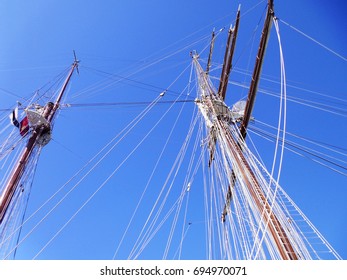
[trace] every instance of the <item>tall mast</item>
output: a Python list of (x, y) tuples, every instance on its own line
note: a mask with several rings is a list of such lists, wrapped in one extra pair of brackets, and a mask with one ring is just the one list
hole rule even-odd
[(214, 29), (211, 36), (211, 41), (209, 54), (208, 59), (206, 70), (206, 74), (209, 75), (209, 71), (211, 66), (212, 55), (214, 47), (215, 35)]
[[(254, 103), (256, 93), (266, 46), (268, 41), (270, 27), (273, 14), (273, 0), (269, 0), (267, 14), (263, 30), (248, 98), (243, 119), (240, 130), (241, 138), (234, 136), (232, 132), (234, 128), (230, 128), (230, 118), (229, 113), (225, 110), (226, 106), (224, 102), (226, 86), (228, 82), (229, 73), (231, 65), (231, 61), (227, 54), (231, 52), (230, 39), (230, 33), (229, 35), (226, 53), (218, 93), (214, 93), (208, 81), (208, 77), (197, 61), (198, 56), (193, 57), (199, 79), (201, 94), (201, 100), (197, 100), (197, 104), (202, 114), (205, 119), (209, 134), (210, 161), (214, 151), (217, 138), (221, 146), (221, 151), (232, 165), (232, 170), (229, 182), (226, 205), (230, 204), (231, 194), (236, 180), (241, 180), (246, 187), (250, 196), (250, 203), (254, 206), (251, 208), (259, 214), (266, 227), (263, 229), (270, 235), (275, 248), (282, 259), (288, 259), (297, 260), (298, 256), (295, 251), (290, 239), (280, 221), (276, 216), (261, 185), (250, 164), (245, 156), (241, 145), (246, 135), (246, 130)], [(225, 218), (225, 208), (223, 212)]]
[(273, 0), (268, 0), (268, 6), (267, 13), (262, 32), (262, 34), (254, 68), (251, 82), (247, 100), (243, 119), (240, 127), (240, 131), (243, 138), (245, 138), (247, 133), (247, 129), (251, 116), (256, 96), (259, 81), (263, 63), (263, 61), (270, 33), (270, 31), (274, 14), (273, 4)]
[[(253, 72), (251, 83), (245, 108), (243, 118), (240, 127), (240, 132), (243, 138), (245, 139), (247, 133), (247, 129), (251, 116), (254, 104), (261, 72), (262, 67), (266, 49), (270, 33), (271, 25), (274, 14), (273, 0), (268, 0), (268, 7), (266, 17), (263, 28), (260, 42), (256, 59), (255, 66)], [(222, 221), (225, 221), (225, 217), (228, 212), (228, 208), (230, 205), (230, 201), (232, 197), (232, 190), (233, 186), (229, 186), (226, 198), (226, 203), (222, 215)], [(219, 92), (221, 92), (222, 83), (222, 79), (221, 79), (219, 88)], [(223, 92), (224, 96), (220, 94), (224, 100), (225, 96), (226, 87)], [(235, 183), (235, 180), (232, 180), (233, 184)], [(234, 177), (234, 173), (232, 173), (232, 177)], [(225, 83), (223, 84), (227, 84), (228, 79)], [(238, 15), (239, 18), (239, 12)], [(228, 50), (228, 44), (227, 47)], [(223, 67), (224, 70), (224, 64)]]
[(294, 260), (298, 259), (290, 240), (280, 222), (273, 211), (271, 206), (259, 182), (250, 165), (244, 155), (239, 143), (232, 134), (230, 130), (227, 116), (225, 111), (220, 105), (222, 101), (219, 96), (214, 94), (212, 89), (209, 85), (206, 74), (202, 69), (200, 65), (197, 61), (197, 56), (194, 60), (196, 66), (196, 70), (199, 75), (200, 86), (204, 94), (201, 100), (196, 101), (199, 108), (206, 121), (207, 127), (213, 132), (214, 138), (225, 145), (229, 152), (226, 156), (231, 159), (230, 160), (235, 168), (235, 165), (239, 171), (237, 176), (235, 176), (234, 169), (233, 169), (231, 178), (229, 180), (230, 185), (235, 183), (236, 177), (241, 180), (244, 182), (252, 198), (252, 202), (257, 210), (261, 215), (264, 222), (267, 226), (268, 231), (274, 241), (276, 247), (282, 259), (288, 260), (290, 259)]
[(266, 223), (281, 256), (283, 260), (289, 259), (294, 260), (298, 259), (298, 258), (288, 237), (281, 224), (276, 216), (273, 212), (269, 203), (259, 184), (257, 179), (244, 156), (241, 149), (230, 132), (222, 121), (218, 120), (218, 125), (226, 137), (228, 146), (234, 155), (235, 160), (234, 164), (237, 165), (242, 172), (241, 173), (243, 180), (248, 188), (258, 210), (264, 217), (264, 222)]
[(32, 155), (34, 149), (38, 144), (39, 139), (51, 131), (51, 123), (60, 104), (62, 98), (72, 75), (74, 71), (78, 66), (78, 61), (75, 59), (74, 63), (73, 63), (65, 81), (54, 103), (48, 102), (44, 108), (43, 114), (43, 118), (48, 122), (44, 125), (37, 125), (33, 130), (32, 134), (29, 139), (19, 159), (17, 164), (14, 168), (11, 175), (9, 180), (0, 198), (0, 224), (2, 223), (6, 213), (11, 203), (14, 194), (17, 188), (21, 178), (24, 172), (31, 155)]
[(236, 41), (238, 32), (240, 17), (240, 7), (239, 5), (238, 9), (235, 26), (233, 29), (231, 26), (229, 30), (227, 44), (225, 53), (223, 66), (221, 74), (219, 87), (218, 92), (218, 93), (224, 101), (225, 100), (226, 92), (229, 79), (229, 77), (232, 65), (232, 61), (234, 50), (236, 45)]
[[(230, 26), (228, 33), (227, 45), (224, 57), (223, 67), (222, 68), (218, 93), (223, 102), (225, 100), (226, 92), (230, 73), (232, 66), (232, 60), (236, 43), (240, 18), (240, 5), (239, 5), (236, 17), (235, 27)], [(211, 165), (214, 155), (215, 147), (217, 139), (218, 138), (214, 137), (215, 131), (211, 128), (210, 141), (210, 153), (209, 166)], [(214, 32), (212, 36), (210, 52), (208, 60), (206, 75), (210, 74), (209, 73), (210, 64), (212, 53), (214, 41)]]

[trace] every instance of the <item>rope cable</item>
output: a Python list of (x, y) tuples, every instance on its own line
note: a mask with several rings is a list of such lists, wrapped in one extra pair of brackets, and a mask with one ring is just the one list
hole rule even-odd
[(317, 40), (310, 36), (305, 33), (297, 28), (293, 26), (281, 19), (279, 19), (280, 21), (289, 27), (305, 37), (317, 44), (331, 53), (343, 60), (347, 62), (347, 58), (341, 55), (335, 51), (321, 43)]

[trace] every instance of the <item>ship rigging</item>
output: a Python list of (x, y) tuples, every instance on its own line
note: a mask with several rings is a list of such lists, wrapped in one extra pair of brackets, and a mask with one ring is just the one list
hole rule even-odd
[[(119, 192), (126, 194), (123, 199), (114, 198), (115, 203), (123, 206), (122, 211), (111, 212), (102, 214), (116, 219), (121, 215), (126, 215), (130, 223), (120, 225), (122, 232), (118, 234), (113, 258), (126, 258), (131, 259), (146, 258), (146, 249), (156, 242), (165, 243), (161, 258), (184, 258), (183, 246), (194, 234), (196, 222), (189, 221), (187, 217), (191, 193), (197, 191), (205, 193), (200, 198), (205, 207), (204, 213), (205, 259), (340, 259), (341, 257), (292, 200), (280, 184), (281, 170), (285, 148), (298, 152), (314, 153), (290, 141), (286, 125), (288, 99), (284, 58), (278, 20), (272, 0), (268, 0), (263, 27), (254, 66), (249, 85), (240, 85), (247, 88), (247, 95), (228, 106), (229, 95), (234, 95), (229, 86), (237, 83), (229, 79), (235, 68), (234, 54), (238, 47), (237, 41), (243, 14), (239, 5), (234, 23), (227, 31), (226, 46), (218, 78), (213, 76), (215, 44), (225, 29), (214, 31), (208, 45), (209, 52), (206, 67), (199, 50), (191, 52), (191, 63), (168, 87), (157, 87), (145, 82), (140, 82), (127, 75), (122, 76), (85, 68), (107, 78), (74, 95), (76, 96), (103, 90), (116, 83), (128, 83), (144, 90), (152, 89), (157, 94), (150, 100), (135, 102), (125, 96), (124, 101), (118, 102), (106, 97), (107, 102), (81, 103), (63, 103), (72, 75), (79, 65), (77, 58), (60, 79), (59, 90), (55, 90), (55, 98), (46, 93), (35, 93), (35, 97), (10, 109), (11, 122), (6, 119), (13, 130), (2, 144), (0, 156), (4, 163), (11, 163), (2, 180), (0, 203), (0, 243), (3, 259), (15, 258), (18, 251), (38, 228), (90, 177), (96, 187), (84, 190), (89, 192), (74, 211), (37, 252), (32, 258), (38, 258), (105, 187), (126, 167), (131, 171)], [(88, 114), (93, 114), (93, 106), (115, 110), (121, 107), (131, 108), (114, 119), (96, 116), (109, 131), (118, 130), (103, 146), (88, 158), (52, 196), (28, 214), (26, 209), (40, 155), (54, 142), (53, 126), (57, 113), (78, 108), (89, 108)], [(260, 79), (271, 29), (275, 31), (279, 52), (280, 79), (279, 112), (275, 115), (278, 120), (275, 135), (268, 134), (252, 123), (263, 124), (253, 116), (257, 93), (265, 91), (259, 87)], [(251, 146), (250, 132), (260, 135), (276, 144), (272, 167), (268, 169)], [(169, 147), (179, 141), (183, 142), (169, 169), (167, 161), (163, 159)], [(319, 154), (315, 159), (321, 156), (321, 162), (345, 176), (345, 166)], [(189, 84), (181, 91), (174, 90), (173, 85), (187, 70), (189, 74)], [(187, 129), (183, 139), (174, 138), (178, 120), (182, 115)], [(167, 177), (153, 184), (153, 178), (162, 166), (168, 168)], [(144, 146), (148, 154), (137, 160), (131, 161), (132, 156)], [(124, 142), (131, 135), (138, 138), (138, 143), (129, 148)], [(136, 188), (137, 185), (142, 190), (137, 203), (131, 197)], [(117, 150), (116, 155), (103, 167), (108, 173), (96, 170)], [(31, 220), (50, 204), (50, 208), (30, 226)], [(93, 130), (92, 136), (102, 139), (102, 130)], [(130, 248), (126, 257), (119, 253), (125, 245)], [(161, 133), (151, 139), (154, 130), (160, 130), (167, 137), (161, 137)], [(188, 106), (193, 113), (189, 122), (185, 110)], [(162, 126), (162, 122), (167, 117), (171, 122), (170, 126)], [(131, 109), (136, 106), (142, 109), (135, 116)], [(147, 171), (148, 180), (136, 181)], [(125, 210), (129, 203), (134, 210), (131, 215)], [(157, 142), (164, 144), (162, 150), (156, 150)], [(164, 238), (157, 233), (166, 226)], [(129, 122), (122, 126), (116, 122), (123, 119)], [(154, 167), (151, 171), (146, 170), (151, 160)], [(144, 202), (149, 192), (152, 203)], [(169, 114), (172, 110), (177, 118), (170, 119)], [(146, 122), (150, 123), (148, 130), (143, 131)], [(142, 132), (141, 137), (136, 134), (135, 128)], [(202, 178), (198, 178), (198, 170), (203, 172)], [(22, 121), (28, 122), (23, 131)], [(75, 122), (74, 129), (80, 130)], [(154, 152), (160, 158), (154, 159)], [(83, 141), (90, 142), (86, 136)], [(160, 113), (154, 112), (160, 107)], [(183, 171), (184, 177), (178, 177)], [(130, 161), (134, 166), (128, 167)]]

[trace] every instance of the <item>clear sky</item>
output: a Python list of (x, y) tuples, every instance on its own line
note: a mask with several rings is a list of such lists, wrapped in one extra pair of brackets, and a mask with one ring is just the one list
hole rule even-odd
[[(90, 106), (98, 103), (149, 102), (169, 87), (164, 100), (175, 100), (188, 84), (191, 59), (189, 53), (195, 49), (206, 62), (211, 31), (229, 27), (234, 20), (239, 2), (228, 0), (171, 0), (67, 1), (35, 0), (31, 1), (3, 0), (0, 4), (0, 113), (6, 116), (18, 101), (25, 103), (32, 94), (54, 80), (73, 63), (73, 49), (80, 61), (79, 76), (75, 72), (63, 104), (81, 104), (85, 106), (62, 108), (55, 122), (52, 141), (42, 150), (27, 210), (28, 217), (66, 182), (122, 129), (144, 109), (145, 105)], [(287, 131), (302, 137), (330, 144), (339, 154), (324, 150), (338, 166), (326, 163), (338, 173), (304, 157), (286, 150), (280, 184), (317, 228), (343, 258), (347, 260), (347, 243), (345, 239), (347, 231), (346, 129), (347, 105), (347, 21), (345, 15), (347, 5), (344, 0), (293, 1), (275, 1), (275, 13), (279, 20), (288, 84), (288, 93), (294, 101), (288, 103)], [(63, 202), (30, 235), (17, 250), (17, 258), (32, 259), (91, 196), (101, 186), (98, 192), (37, 258), (42, 259), (111, 259), (114, 254), (159, 156), (183, 104), (173, 108), (168, 115), (126, 162), (121, 163), (169, 108), (170, 104), (156, 105), (151, 112)], [(226, 101), (229, 105), (246, 96), (247, 90), (235, 84), (249, 84), (249, 74), (253, 68), (266, 1), (240, 1), (242, 14), (235, 56), (235, 70), (232, 74)], [(180, 119), (157, 171), (142, 207), (134, 220), (135, 227), (130, 229), (117, 254), (116, 258), (127, 258), (136, 235), (141, 228), (186, 136), (194, 103), (185, 103)], [(263, 129), (262, 122), (276, 126), (278, 99), (270, 95), (278, 90), (279, 72), (279, 57), (276, 33), (272, 30), (264, 65), (260, 88), (253, 114), (255, 128)], [(205, 258), (204, 249), (192, 241), (202, 239), (204, 234), (204, 220), (203, 197), (191, 192), (188, 219), (192, 229), (182, 258)], [(273, 144), (250, 132), (250, 138), (255, 144), (266, 165), (271, 166)], [(223, 60), (226, 31), (222, 31), (216, 42), (213, 60), (215, 69)], [(24, 237), (60, 198), (56, 198), (45, 207), (42, 214), (29, 222), (23, 229)], [(142, 258), (161, 258), (163, 243), (145, 253)], [(183, 95), (180, 99), (194, 99), (196, 95), (191, 96)], [(157, 243), (164, 242), (166, 237), (158, 237)], [(103, 185), (105, 181), (116, 170), (114, 176)], [(297, 30), (313, 38), (316, 42), (306, 37)], [(203, 185), (195, 184), (194, 188), (199, 189)], [(260, 27), (254, 32), (258, 22)]]

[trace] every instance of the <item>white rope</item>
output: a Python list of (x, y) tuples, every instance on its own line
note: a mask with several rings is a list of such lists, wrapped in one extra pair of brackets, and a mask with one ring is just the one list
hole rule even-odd
[[(273, 198), (270, 204), (270, 209), (269, 216), (271, 212), (272, 213), (275, 202), (277, 190), (277, 187), (279, 183), (281, 172), (283, 159), (285, 138), (286, 132), (286, 81), (284, 61), (283, 53), (282, 48), (279, 28), (277, 19), (273, 18), (274, 27), (275, 27), (278, 40), (280, 54), (281, 76), (281, 82), (280, 105), (278, 118), (278, 122), (275, 150), (273, 158), (273, 162), (268, 187), (269, 191), (272, 183), (274, 174), (277, 157), (277, 154), (280, 138), (281, 131), (282, 133), (281, 148), (279, 161), (278, 166), (277, 177), (275, 183), (276, 187), (274, 191)], [(259, 255), (260, 247), (266, 235), (264, 234), (255, 254), (255, 259)], [(281, 130), (282, 116), (282, 105), (283, 107), (283, 130)], [(268, 224), (270, 223), (270, 219), (268, 215), (268, 219), (265, 228), (268, 228)], [(266, 199), (268, 199), (268, 192), (266, 195)]]
[[(1, 254), (6, 257), (3, 258), (6, 259), (10, 257), (13, 252), (15, 256), (15, 250), (11, 249), (14, 247), (17, 248), (18, 240), (23, 225), (22, 221), (24, 218), (25, 213), (29, 196), (30, 196), (33, 178), (35, 173), (39, 157), (42, 147), (39, 145), (31, 155), (27, 163), (26, 167), (20, 180), (17, 185), (17, 187), (0, 228), (0, 232), (1, 242), (0, 240)], [(14, 230), (15, 227), (18, 230)], [(7, 249), (4, 248), (7, 246)]]
[[(135, 251), (139, 248), (140, 244), (144, 244), (145, 242), (146, 236), (148, 237), (156, 222), (159, 217), (161, 210), (164, 206), (169, 193), (173, 183), (173, 180), (162, 203), (157, 213), (154, 217), (151, 223), (147, 229), (145, 234), (142, 236), (143, 233), (149, 221), (152, 216), (155, 209), (163, 193), (165, 188), (169, 182), (169, 178), (171, 177), (173, 173), (175, 168), (177, 170), (175, 175), (172, 176), (176, 176), (179, 169), (180, 164), (182, 163), (183, 155), (184, 155), (194, 126), (193, 122), (193, 118), (192, 117), (192, 122), (187, 136), (182, 147), (181, 148), (171, 169), (156, 201), (153, 206), (151, 211), (136, 241), (132, 250), (129, 255), (128, 259), (133, 258)], [(194, 122), (195, 123), (196, 121), (196, 117)], [(175, 166), (177, 165), (178, 167)]]
[[(191, 155), (187, 170), (186, 171), (186, 175), (183, 184), (182, 189), (182, 193), (186, 192), (190, 192), (191, 185), (192, 181), (191, 173), (193, 169), (193, 165), (195, 161), (198, 147), (199, 147), (200, 137), (196, 137), (193, 149)], [(164, 254), (163, 259), (167, 258), (168, 251), (171, 243), (174, 232), (175, 226), (173, 226), (177, 223), (178, 219), (179, 212), (181, 205), (180, 203), (178, 209), (177, 207), (176, 215), (174, 221), (172, 225), (172, 228), (170, 232), (167, 244)], [(201, 161), (198, 158), (197, 163), (197, 165), (196, 165), (195, 169), (196, 171)], [(201, 126), (199, 126), (200, 130), (198, 131), (198, 135), (200, 135), (199, 131), (201, 131)], [(183, 233), (185, 231), (182, 231), (182, 235)], [(199, 158), (201, 158), (200, 155)], [(183, 195), (182, 198), (183, 200)]]
[[(295, 150), (288, 147), (288, 146), (289, 145), (285, 146), (285, 149), (293, 153), (310, 160), (327, 168), (344, 176), (347, 176), (347, 173), (341, 171), (321, 161), (314, 158), (308, 156)], [(256, 131), (252, 129), (252, 126), (250, 126), (249, 129), (251, 132), (258, 136), (271, 142), (273, 142), (270, 138), (265, 136), (264, 134), (260, 134)], [(295, 144), (294, 147), (301, 147), (301, 150), (310, 150), (315, 152), (313, 153), (317, 153), (322, 154), (326, 157), (330, 157), (329, 156), (328, 154), (324, 154), (320, 152), (310, 149), (306, 147), (300, 146), (299, 144)]]
[(335, 51), (321, 43), (315, 39), (308, 35), (302, 31), (291, 25), (283, 20), (280, 19), (280, 21), (287, 25), (287, 26), (291, 28), (300, 34), (309, 39), (323, 48), (327, 50), (338, 57), (345, 61), (347, 61), (347, 58), (341, 55)]
[(114, 254), (113, 258), (114, 260), (120, 248), (133, 220), (134, 219), (138, 209), (150, 184), (159, 164), (166, 149), (177, 124), (179, 117), (183, 109), (183, 107), (182, 107), (178, 116), (169, 134), (162, 150), (155, 164), (151, 174), (147, 182), (143, 192), (133, 213), (120, 241), (116, 250)]
[[(325, 159), (328, 162), (338, 165), (337, 162), (344, 163), (342, 164), (347, 164), (347, 160), (337, 157), (339, 156), (345, 158), (347, 154), (338, 150), (332, 148), (323, 143), (321, 143), (287, 132), (286, 134), (291, 136), (302, 141), (306, 142), (306, 146), (297, 142), (286, 140), (287, 145), (291, 146), (304, 151), (317, 157)], [(250, 127), (252, 132), (262, 137), (257, 131), (263, 134), (265, 139), (269, 139), (270, 136), (274, 137), (272, 133), (259, 128), (256, 128), (251, 125)], [(268, 127), (273, 128), (272, 126), (258, 120), (256, 122)], [(307, 143), (317, 146), (316, 148), (310, 148)], [(320, 148), (324, 150), (322, 151), (317, 150)], [(322, 152), (325, 150), (327, 150), (326, 152)], [(335, 159), (335, 162), (331, 161)], [(267, 138), (265, 135), (269, 136)]]
[(125, 158), (104, 181), (89, 197), (80, 207), (70, 218), (60, 229), (43, 247), (34, 257), (33, 259), (36, 259), (46, 248), (62, 231), (77, 215), (92, 199), (108, 182), (132, 155), (141, 145), (158, 125), (170, 110), (174, 104), (173, 103), (170, 107), (154, 125), (143, 138), (133, 149)]
[[(95, 159), (113, 142), (125, 131), (126, 131), (122, 137), (98, 160), (82, 178), (63, 196), (55, 205), (21, 240), (13, 250), (15, 249), (23, 243), (36, 229), (63, 201), (71, 194), (73, 190), (75, 190), (86, 177), (98, 166), (102, 161), (120, 142), (140, 121), (153, 107), (160, 98), (159, 95), (154, 102), (153, 102), (141, 112), (139, 116), (137, 117), (130, 123), (119, 133), (99, 152), (83, 167), (71, 178), (56, 192), (45, 202), (29, 217), (24, 221), (23, 225), (25, 224), (32, 218), (50, 201), (67, 186), (69, 182), (70, 182), (79, 174)], [(19, 227), (13, 232), (15, 232), (21, 228)]]
[[(134, 252), (139, 248), (140, 244), (148, 244), (145, 241), (148, 237), (153, 229), (159, 217), (161, 212), (163, 209), (168, 198), (170, 192), (179, 170), (182, 163), (182, 161), (187, 150), (187, 147), (191, 137), (193, 130), (194, 124), (188, 133), (171, 169), (156, 200), (148, 217), (138, 238), (132, 250), (129, 255), (128, 259), (133, 258)], [(156, 214), (154, 216), (152, 221), (145, 232), (142, 237), (142, 235), (154, 212), (154, 211), (158, 204), (162, 195), (163, 195), (164, 191), (169, 183), (168, 189), (158, 209)], [(171, 184), (169, 184), (171, 176), (172, 178)]]
[[(141, 203), (143, 199), (149, 185), (160, 162), (165, 150), (168, 145), (172, 135), (175, 129), (179, 119), (182, 113), (184, 106), (182, 106), (173, 125), (162, 150), (154, 167), (145, 187), (143, 192), (137, 205), (130, 220), (126, 229), (119, 243), (115, 253), (113, 257), (114, 260), (126, 235), (134, 218)], [(173, 84), (174, 83), (170, 84), (173, 85)]]
[[(137, 254), (134, 257), (135, 247), (133, 249), (128, 258), (128, 259), (133, 258), (133, 259), (137, 259), (138, 257), (149, 243), (156, 234), (165, 221), (176, 206), (183, 198), (186, 193), (186, 184), (183, 184), (181, 195), (176, 201), (172, 208), (171, 209), (164, 218), (159, 224), (155, 230), (154, 226), (159, 217), (159, 216), (162, 211), (162, 209), (166, 202), (169, 193), (174, 182), (174, 180), (173, 179), (171, 186), (170, 186), (166, 196), (163, 200), (163, 201), (158, 211), (151, 224), (144, 235), (141, 241), (139, 243), (139, 239), (135, 242), (139, 244), (137, 246), (138, 248), (141, 243), (142, 245), (138, 250)], [(184, 144), (188, 143), (187, 139), (191, 138), (191, 133), (189, 132)], [(192, 122), (192, 123), (190, 131), (192, 131), (195, 126), (196, 121)], [(150, 217), (151, 216), (154, 209), (154, 206), (149, 216)], [(145, 224), (146, 225), (149, 220), (149, 218), (148, 218)], [(158, 198), (155, 204), (155, 206), (158, 202)], [(177, 171), (181, 168), (178, 166)], [(143, 229), (140, 235), (140, 237), (144, 229), (144, 226)], [(183, 153), (182, 156), (182, 160), (184, 156), (184, 154)], [(170, 175), (169, 174), (168, 178), (172, 176)], [(197, 164), (196, 168), (196, 170), (198, 166)], [(173, 229), (174, 227), (174, 223), (173, 223)], [(194, 170), (194, 174), (196, 173)], [(165, 255), (164, 253), (164, 257), (165, 259)], [(197, 120), (197, 118), (194, 119)], [(180, 152), (179, 155), (181, 154)], [(175, 163), (174, 166), (176, 165)]]
[[(319, 92), (315, 90), (305, 88), (294, 85), (294, 83), (299, 84), (299, 82), (292, 81), (289, 83), (290, 81), (287, 80), (287, 88), (291, 88), (299, 90), (308, 93), (312, 94), (329, 99), (332, 99), (337, 101), (340, 103), (346, 103), (347, 101), (346, 99), (336, 97), (334, 94), (328, 93), (330, 94), (325, 94), (321, 92)], [(280, 81), (277, 80), (276, 77), (270, 75), (262, 74), (261, 80), (263, 81), (267, 81), (276, 84), (280, 84)], [(245, 70), (244, 69), (235, 67), (234, 69), (233, 67), (233, 72), (241, 74), (250, 77), (252, 77), (252, 72)], [(245, 83), (238, 83), (234, 82), (235, 84), (243, 87), (249, 86)], [(217, 77), (210, 77), (214, 79), (220, 79)], [(229, 83), (233, 83), (231, 82), (229, 81)], [(270, 78), (265, 78), (268, 77)]]
[[(325, 112), (343, 117), (347, 117), (347, 112), (344, 106), (347, 104), (347, 100), (340, 98), (335, 97), (331, 95), (327, 95), (319, 92), (294, 86), (288, 86), (286, 87), (290, 87), (326, 98), (331, 103), (335, 104), (335, 106), (320, 102), (314, 101), (308, 99), (304, 99), (300, 97), (291, 96), (287, 95), (287, 101), (288, 101), (305, 106)], [(271, 91), (267, 89), (262, 88), (258, 88), (258, 92), (263, 93), (269, 96), (273, 96), (274, 97), (279, 98), (279, 94), (277, 92)], [(245, 83), (242, 83), (234, 81), (229, 81), (230, 84), (246, 89), (248, 89), (249, 85)], [(209, 77), (219, 81), (219, 77)], [(262, 77), (261, 80), (265, 80)]]
[[(347, 112), (343, 107), (344, 104), (338, 104), (342, 107), (332, 106), (326, 105), (325, 103), (315, 102), (307, 99), (303, 99), (298, 97), (288, 97), (287, 95), (287, 101), (306, 106), (307, 107), (315, 109), (332, 114), (344, 117), (347, 117)], [(279, 95), (275, 92), (274, 92), (260, 88), (258, 88), (258, 92), (263, 93), (269, 96), (273, 96), (274, 97), (279, 98)], [(242, 88), (248, 89), (249, 87), (248, 85), (233, 81), (229, 81), (230, 84), (238, 86)], [(336, 98), (330, 97), (333, 99), (339, 100), (340, 99)], [(218, 78), (212, 77), (215, 79), (220, 79)], [(347, 101), (343, 100), (341, 101), (345, 102)]]

